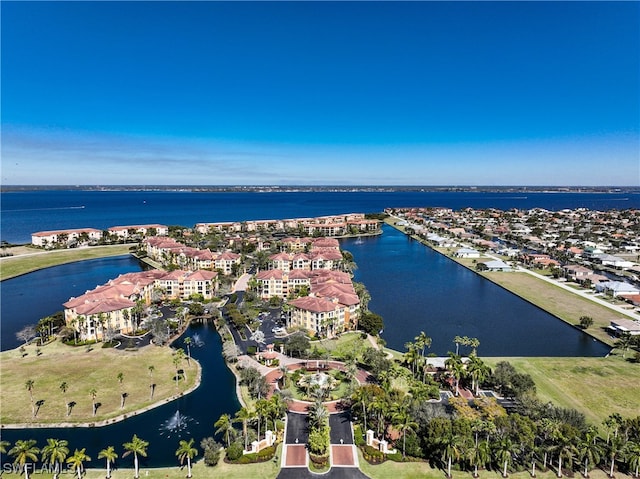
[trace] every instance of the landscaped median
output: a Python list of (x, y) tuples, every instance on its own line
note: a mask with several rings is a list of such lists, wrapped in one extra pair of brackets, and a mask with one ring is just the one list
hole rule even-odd
[[(85, 346), (70, 346), (55, 341), (45, 346), (27, 345), (23, 351), (16, 349), (0, 353), (2, 372), (0, 376), (0, 396), (2, 407), (0, 421), (2, 426), (31, 427), (36, 425), (61, 427), (70, 426), (108, 424), (163, 404), (197, 387), (201, 374), (201, 366), (193, 358), (188, 363), (184, 358), (177, 366), (170, 348), (150, 345), (139, 349), (123, 350), (102, 347), (101, 343)], [(176, 370), (183, 370), (175, 381)], [(94, 417), (94, 406), (100, 404)]]
[(8, 279), (35, 271), (44, 268), (55, 266), (62, 264), (91, 259), (129, 254), (132, 244), (121, 245), (101, 246), (72, 249), (46, 251), (41, 249), (24, 247), (8, 248), (7, 251), (14, 254), (13, 256), (3, 257), (0, 261), (0, 281)]

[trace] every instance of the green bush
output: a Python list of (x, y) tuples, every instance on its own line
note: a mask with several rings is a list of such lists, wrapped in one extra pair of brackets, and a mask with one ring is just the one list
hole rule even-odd
[(226, 455), (228, 459), (232, 461), (236, 461), (237, 460), (243, 456), (243, 447), (242, 443), (238, 442), (233, 442), (227, 449)]
[(377, 449), (371, 446), (366, 445), (362, 447), (363, 455), (366, 460), (371, 463), (380, 463), (384, 461), (385, 457), (383, 453)]
[(267, 447), (261, 450), (257, 453), (257, 458), (262, 461), (270, 460), (274, 456), (276, 452), (276, 448), (275, 445)]

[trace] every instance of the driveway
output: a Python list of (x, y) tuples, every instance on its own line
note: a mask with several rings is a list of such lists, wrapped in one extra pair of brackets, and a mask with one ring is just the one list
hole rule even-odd
[(320, 477), (324, 479), (368, 479), (369, 476), (367, 476), (358, 469), (353, 467), (333, 467), (326, 473), (320, 475), (311, 473), (308, 469), (298, 468), (285, 468), (287, 467), (281, 469), (281, 470), (277, 477), (279, 479), (317, 479)]
[(285, 444), (306, 444), (308, 441), (308, 434), (309, 432), (307, 422), (307, 415), (305, 414), (287, 412), (287, 420)]
[(349, 411), (336, 414), (331, 414), (329, 418), (330, 432), (330, 440), (331, 444), (353, 444), (353, 436)]

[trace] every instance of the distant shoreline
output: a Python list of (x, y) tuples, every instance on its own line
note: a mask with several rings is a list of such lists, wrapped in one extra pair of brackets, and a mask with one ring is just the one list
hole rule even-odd
[(273, 193), (328, 192), (441, 192), (516, 193), (573, 193), (640, 194), (640, 186), (547, 186), (543, 185), (525, 186), (514, 185), (496, 186), (481, 186), (434, 185), (430, 186), (410, 185), (312, 185), (246, 185), (242, 186), (234, 185), (1, 185), (0, 193), (32, 191), (164, 191), (191, 192), (240, 192)]

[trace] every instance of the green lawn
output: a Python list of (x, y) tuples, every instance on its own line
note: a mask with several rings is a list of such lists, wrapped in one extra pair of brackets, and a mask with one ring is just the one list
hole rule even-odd
[(614, 412), (620, 413), (624, 417), (636, 417), (640, 410), (640, 365), (626, 361), (617, 355), (606, 358), (550, 358), (546, 357), (526, 358), (482, 358), (493, 368), (498, 361), (505, 360), (514, 365), (518, 371), (530, 374), (536, 385), (538, 397), (543, 401), (550, 401), (558, 406), (576, 409), (585, 414), (588, 421), (599, 426), (604, 419)]
[[(124, 255), (130, 253), (131, 244), (124, 245), (102, 246), (95, 247), (60, 250), (55, 250), (46, 252), (38, 249), (33, 249), (33, 253), (23, 254), (0, 259), (0, 281), (45, 268), (67, 263), (103, 257)], [(21, 248), (21, 251), (26, 251), (26, 248)]]
[[(95, 344), (90, 352), (84, 347), (71, 347), (56, 341), (42, 347), (38, 356), (35, 344), (25, 347), (25, 357), (17, 349), (0, 353), (0, 402), (2, 406), (0, 420), (2, 424), (46, 423), (53, 424), (62, 422), (85, 423), (110, 419), (123, 414), (128, 414), (183, 392), (196, 384), (200, 371), (200, 365), (193, 360), (189, 366), (186, 360), (179, 366), (186, 372), (186, 381), (181, 379), (176, 388), (172, 350), (168, 347), (149, 346), (133, 351), (123, 351), (112, 349), (102, 349), (100, 344)], [(32, 416), (31, 398), (26, 386), (27, 380), (33, 380), (33, 403), (42, 402), (36, 417)], [(90, 392), (93, 388), (97, 390), (96, 401), (102, 404), (93, 418), (93, 402)], [(153, 381), (156, 385), (153, 400), (149, 399), (151, 379), (148, 366), (154, 366)], [(70, 416), (66, 416), (66, 403), (72, 401), (76, 403)], [(121, 408), (121, 393), (127, 393), (125, 407)], [(66, 382), (68, 390), (64, 394), (60, 388), (61, 382)], [(121, 385), (117, 377), (120, 372), (124, 375)]]

